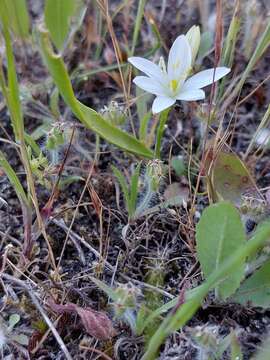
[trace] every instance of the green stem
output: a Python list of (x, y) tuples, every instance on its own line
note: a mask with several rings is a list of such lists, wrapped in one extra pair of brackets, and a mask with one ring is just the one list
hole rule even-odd
[(173, 332), (184, 326), (191, 318), (199, 308), (203, 300), (207, 295), (209, 291), (231, 274), (239, 263), (252, 255), (265, 245), (270, 236), (270, 222), (267, 222), (261, 226), (255, 234), (246, 244), (235, 251), (233, 255), (223, 262), (219, 268), (213, 272), (203, 284), (199, 286), (193, 296), (186, 302), (182, 305), (175, 308), (164, 320), (161, 325), (151, 339), (148, 348), (146, 352), (141, 360), (155, 360), (159, 348), (166, 338), (168, 336)]
[(161, 149), (161, 141), (164, 133), (165, 127), (165, 125), (167, 121), (170, 108), (161, 112), (160, 116), (159, 123), (157, 131), (157, 135), (155, 149), (155, 158), (160, 159), (161, 153), (160, 155)]
[(131, 53), (131, 57), (134, 53), (135, 49), (137, 43), (138, 37), (141, 27), (142, 20), (144, 15), (144, 11), (145, 5), (147, 0), (139, 0), (139, 3), (136, 18), (134, 30), (133, 35)]

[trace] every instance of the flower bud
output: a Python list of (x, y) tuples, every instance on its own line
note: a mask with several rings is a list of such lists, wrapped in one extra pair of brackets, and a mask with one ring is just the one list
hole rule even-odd
[(146, 167), (146, 174), (149, 179), (150, 179), (151, 187), (152, 191), (158, 191), (159, 185), (161, 180), (163, 176), (163, 163), (159, 159), (156, 159), (149, 161)]
[(197, 26), (193, 25), (186, 34), (186, 37), (190, 45), (192, 54), (192, 63), (194, 63), (196, 57), (199, 49), (200, 43), (200, 30), (199, 26)]
[(127, 117), (127, 115), (126, 111), (123, 106), (121, 106), (115, 101), (111, 101), (108, 107), (106, 105), (100, 112), (100, 113), (104, 119), (112, 124), (112, 125), (117, 126), (122, 125), (125, 121)]
[(55, 124), (49, 132), (47, 136), (46, 147), (49, 150), (54, 150), (65, 143), (64, 130), (63, 124), (58, 123), (56, 124)]

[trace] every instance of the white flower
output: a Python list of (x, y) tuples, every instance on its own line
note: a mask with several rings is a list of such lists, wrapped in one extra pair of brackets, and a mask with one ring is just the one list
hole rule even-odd
[(192, 65), (192, 50), (186, 35), (180, 35), (174, 42), (169, 53), (167, 69), (164, 61), (161, 61), (162, 66), (160, 67), (154, 63), (146, 59), (139, 57), (132, 57), (128, 59), (131, 64), (148, 76), (136, 76), (133, 81), (137, 86), (146, 91), (157, 96), (153, 102), (152, 109), (153, 113), (158, 113), (172, 106), (177, 100), (190, 101), (200, 100), (205, 98), (205, 94), (202, 88), (220, 79), (230, 72), (230, 69), (225, 67), (218, 67), (202, 71), (188, 78)]

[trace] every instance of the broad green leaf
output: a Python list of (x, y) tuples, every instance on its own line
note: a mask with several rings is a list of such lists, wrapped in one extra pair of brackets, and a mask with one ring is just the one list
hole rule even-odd
[[(231, 203), (221, 202), (220, 203), (212, 205), (205, 209), (197, 226), (196, 240), (197, 242), (197, 253), (205, 279), (207, 279), (211, 273), (218, 269), (225, 260), (245, 243), (245, 234), (239, 213)], [(230, 296), (239, 286), (244, 274), (244, 261), (240, 261), (235, 268), (234, 274), (224, 279), (219, 286), (216, 287), (216, 296), (224, 300)]]
[(249, 304), (255, 306), (266, 308), (270, 307), (270, 259), (259, 269), (252, 275), (244, 281), (234, 296), (232, 300), (238, 303), (245, 304)]
[(212, 179), (213, 187), (214, 191), (218, 194), (221, 199), (230, 201), (237, 205), (240, 205), (242, 196), (245, 192), (253, 190), (253, 192), (256, 188), (253, 180), (249, 172), (244, 163), (240, 160), (238, 156), (232, 153), (228, 153), (221, 151), (218, 155), (214, 163), (212, 170)]
[(0, 0), (0, 14), (1, 20), (6, 27), (12, 30), (14, 34), (22, 39), (28, 38), (30, 24), (27, 6), (25, 0)]
[(153, 153), (148, 148), (134, 137), (128, 134), (105, 120), (102, 116), (92, 109), (86, 106), (77, 100), (72, 89), (72, 85), (63, 61), (59, 54), (54, 54), (49, 40), (49, 35), (47, 31), (43, 29), (40, 29), (40, 42), (44, 60), (52, 76), (54, 81), (67, 105), (69, 105), (75, 115), (84, 125), (98, 134), (106, 140), (125, 150), (147, 158), (153, 158)]
[(76, 7), (76, 1), (72, 0), (46, 0), (45, 7), (45, 22), (47, 27), (49, 31), (53, 42), (59, 51), (61, 50), (68, 35), (71, 16), (74, 14)]

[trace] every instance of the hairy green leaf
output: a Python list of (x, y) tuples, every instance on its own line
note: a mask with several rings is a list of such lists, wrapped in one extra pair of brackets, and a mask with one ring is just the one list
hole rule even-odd
[[(225, 260), (245, 243), (245, 234), (239, 213), (233, 205), (227, 202), (220, 202), (220, 203), (212, 205), (205, 209), (197, 226), (196, 241), (197, 239), (197, 252), (198, 256), (204, 276), (208, 278), (213, 271), (218, 269)], [(219, 286), (216, 287), (216, 295), (218, 298), (225, 299), (231, 295), (239, 286), (244, 274), (244, 261), (240, 261), (235, 268), (234, 274), (224, 279)]]

